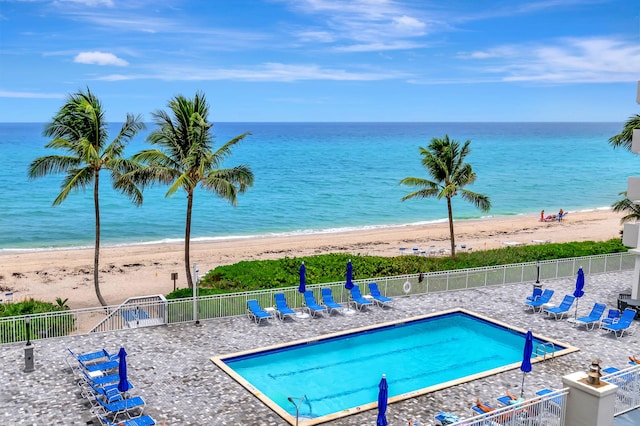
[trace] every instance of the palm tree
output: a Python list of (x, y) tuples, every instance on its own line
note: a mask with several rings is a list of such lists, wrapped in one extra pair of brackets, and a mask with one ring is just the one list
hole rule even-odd
[(203, 189), (211, 192), (237, 206), (237, 196), (253, 184), (254, 176), (249, 166), (243, 165), (225, 169), (220, 169), (223, 160), (231, 154), (231, 148), (246, 137), (249, 133), (242, 134), (232, 139), (213, 152), (211, 130), (212, 124), (208, 122), (209, 107), (206, 102), (204, 94), (198, 92), (192, 100), (180, 95), (173, 98), (168, 104), (173, 116), (164, 111), (158, 111), (153, 114), (154, 121), (158, 128), (148, 136), (147, 141), (159, 148), (143, 151), (133, 156), (134, 160), (147, 164), (142, 171), (134, 173), (133, 179), (144, 186), (157, 183), (168, 185), (167, 197), (182, 189), (187, 193), (187, 200), (184, 261), (188, 287), (193, 288), (193, 281), (190, 268), (190, 242), (192, 211), (195, 190), (198, 185)]
[(627, 194), (626, 191), (619, 194), (624, 197), (612, 204), (612, 211), (616, 213), (623, 212), (627, 214), (621, 218), (620, 222), (623, 223), (640, 220), (640, 204), (637, 204), (627, 198)]
[(459, 142), (449, 139), (447, 134), (443, 139), (433, 138), (427, 148), (420, 147), (421, 163), (433, 180), (415, 177), (408, 177), (401, 180), (400, 184), (420, 188), (416, 191), (403, 196), (402, 201), (412, 198), (426, 198), (435, 197), (439, 199), (446, 198), (447, 202), (449, 226), (451, 243), (451, 256), (455, 258), (455, 240), (452, 207), (452, 198), (458, 194), (465, 200), (472, 203), (483, 211), (488, 211), (491, 206), (490, 200), (487, 196), (464, 189), (464, 187), (473, 183), (476, 177), (471, 165), (463, 161), (470, 151), (470, 141), (466, 141), (462, 147)]
[(53, 138), (45, 147), (64, 151), (65, 155), (51, 155), (38, 158), (30, 164), (28, 174), (30, 179), (41, 177), (52, 174), (65, 174), (61, 187), (61, 191), (53, 202), (54, 206), (62, 204), (72, 190), (85, 189), (93, 185), (95, 224), (94, 285), (98, 301), (104, 306), (108, 305), (100, 293), (99, 278), (100, 227), (99, 190), (99, 179), (101, 170), (107, 170), (111, 173), (112, 183), (115, 189), (123, 193), (137, 205), (142, 204), (142, 193), (127, 176), (137, 165), (133, 162), (122, 157), (127, 143), (145, 126), (140, 117), (127, 114), (127, 118), (116, 138), (108, 142), (108, 127), (101, 104), (97, 97), (88, 89), (72, 94), (44, 130), (44, 135)]
[(635, 116), (630, 117), (628, 121), (625, 124), (623, 129), (621, 133), (610, 138), (609, 143), (615, 148), (622, 147), (628, 150), (631, 150), (632, 138), (634, 129), (640, 129), (640, 115), (636, 114)]

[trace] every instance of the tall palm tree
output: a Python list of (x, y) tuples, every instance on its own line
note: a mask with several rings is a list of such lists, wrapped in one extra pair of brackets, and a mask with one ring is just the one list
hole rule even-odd
[(30, 164), (28, 174), (31, 179), (53, 174), (65, 174), (61, 187), (61, 191), (53, 202), (54, 206), (62, 204), (72, 190), (85, 189), (93, 185), (95, 221), (94, 286), (98, 300), (104, 306), (108, 305), (100, 293), (99, 278), (100, 227), (99, 190), (100, 171), (105, 170), (110, 172), (114, 188), (124, 194), (136, 205), (142, 204), (142, 193), (127, 176), (136, 167), (135, 163), (123, 157), (126, 144), (145, 126), (140, 117), (127, 114), (127, 118), (115, 139), (108, 141), (108, 124), (105, 120), (103, 108), (98, 98), (88, 88), (71, 95), (50, 122), (45, 127), (43, 135), (54, 138), (44, 147), (64, 151), (65, 155), (51, 155), (38, 158)]
[(231, 148), (245, 138), (249, 133), (242, 134), (232, 139), (213, 152), (212, 147), (213, 138), (211, 132), (212, 124), (208, 122), (209, 107), (203, 93), (198, 92), (192, 100), (179, 95), (170, 100), (168, 105), (173, 117), (164, 111), (158, 111), (152, 114), (157, 128), (148, 136), (147, 141), (159, 148), (141, 151), (132, 158), (147, 165), (145, 169), (134, 174), (133, 179), (144, 186), (158, 183), (170, 186), (165, 196), (170, 196), (182, 188), (187, 194), (184, 259), (188, 286), (193, 289), (193, 281), (190, 268), (190, 240), (193, 202), (195, 190), (198, 185), (205, 190), (211, 192), (237, 206), (237, 196), (253, 184), (254, 176), (249, 166), (243, 165), (225, 169), (219, 168), (225, 158), (231, 155)]
[(419, 147), (423, 166), (433, 180), (415, 177), (408, 177), (401, 180), (399, 184), (420, 188), (416, 191), (403, 196), (402, 201), (412, 198), (428, 198), (435, 197), (439, 199), (446, 198), (447, 202), (451, 247), (451, 256), (455, 258), (455, 240), (452, 207), (452, 198), (458, 194), (465, 200), (472, 203), (483, 211), (488, 211), (491, 206), (490, 200), (487, 196), (464, 189), (464, 187), (471, 184), (477, 179), (470, 164), (463, 162), (470, 151), (470, 141), (466, 141), (462, 147), (459, 142), (449, 139), (447, 134), (443, 139), (433, 138), (427, 148)]
[(634, 129), (640, 129), (640, 115), (636, 114), (635, 116), (630, 117), (628, 121), (625, 124), (621, 133), (614, 136), (609, 139), (609, 143), (615, 148), (621, 147), (631, 151), (632, 138)]

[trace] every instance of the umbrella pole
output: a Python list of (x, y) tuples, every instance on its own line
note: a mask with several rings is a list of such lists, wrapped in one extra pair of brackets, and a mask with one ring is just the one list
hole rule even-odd
[(524, 385), (526, 373), (523, 372), (522, 382), (521, 387), (521, 393), (520, 397), (523, 398), (524, 392)]

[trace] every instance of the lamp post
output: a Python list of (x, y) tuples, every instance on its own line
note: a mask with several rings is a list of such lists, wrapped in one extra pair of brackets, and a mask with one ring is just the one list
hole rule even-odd
[(31, 331), (30, 316), (27, 315), (25, 318), (25, 326), (27, 341), (24, 349), (25, 353), (25, 367), (24, 372), (33, 372), (35, 368), (34, 367), (34, 360), (33, 355), (34, 347), (30, 340), (31, 335)]
[(25, 318), (25, 322), (26, 334), (27, 339), (26, 346), (31, 346), (30, 336), (31, 336), (30, 316), (27, 315)]
[(540, 283), (540, 263), (537, 259), (536, 262), (536, 280), (534, 286), (533, 284), (534, 289), (537, 288), (541, 288), (542, 286)]
[(197, 264), (193, 263), (194, 276), (193, 289), (193, 316), (195, 320), (195, 324), (196, 326), (200, 326), (200, 322), (198, 318), (197, 294), (198, 277), (198, 273)]
[[(295, 426), (298, 426), (299, 414), (299, 408), (302, 403), (306, 398), (306, 394), (301, 397), (289, 397), (287, 398), (289, 402), (293, 404), (296, 409), (296, 411)], [(294, 399), (299, 401), (296, 403)]]

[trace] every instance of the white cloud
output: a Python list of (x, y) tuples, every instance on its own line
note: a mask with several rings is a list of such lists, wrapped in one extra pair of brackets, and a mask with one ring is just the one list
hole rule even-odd
[(113, 7), (114, 5), (113, 0), (58, 0), (58, 4), (63, 4), (68, 3), (77, 4), (90, 7), (96, 7), (100, 6)]
[(48, 93), (32, 92), (28, 92), (6, 91), (0, 90), (0, 98), (12, 98), (35, 99), (56, 99), (63, 98), (66, 96), (62, 94)]
[(582, 39), (573, 38), (558, 40), (554, 45), (544, 45), (538, 44), (502, 46), (495, 48), (463, 55), (460, 57), (476, 60), (481, 65), (480, 70), (489, 75), (500, 76), (503, 81), (526, 81), (556, 83), (592, 83), (637, 81), (640, 65), (640, 46), (637, 42), (611, 38), (588, 38)]
[(417, 16), (424, 13), (421, 9), (413, 10), (395, 1), (387, 0), (351, 0), (347, 2), (340, 0), (297, 0), (288, 2), (291, 8), (312, 17), (316, 22), (316, 29), (296, 32), (301, 42), (318, 41), (307, 37), (309, 33), (324, 33), (325, 43), (334, 43), (340, 47), (333, 46), (332, 50), (350, 52), (383, 51), (405, 49), (408, 44), (416, 47), (421, 44), (414, 40), (425, 35), (429, 26), (424, 18)]
[(376, 51), (374, 52), (405, 50), (415, 49), (424, 47), (424, 45), (408, 41), (393, 41), (387, 43), (383, 42), (375, 43), (353, 44), (334, 48), (333, 50), (341, 52), (369, 52)]
[(267, 82), (288, 82), (313, 80), (348, 81), (371, 81), (403, 78), (407, 76), (392, 71), (370, 72), (362, 72), (333, 68), (326, 68), (313, 64), (305, 65), (274, 63), (265, 63), (252, 68), (211, 69), (162, 66), (155, 67), (163, 71), (159, 73), (123, 75), (124, 74), (113, 74), (97, 78), (98, 80), (107, 81), (136, 80), (194, 81), (233, 80), (242, 81)]
[(74, 58), (74, 62), (78, 63), (89, 64), (94, 64), (103, 66), (107, 65), (118, 66), (125, 66), (129, 65), (128, 62), (122, 59), (111, 53), (107, 53), (98, 51), (94, 51), (92, 52), (81, 52)]
[(399, 16), (401, 17), (396, 17), (392, 19), (393, 25), (397, 27), (399, 30), (409, 32), (420, 32), (424, 30), (426, 26), (425, 23), (415, 18), (407, 16)]

